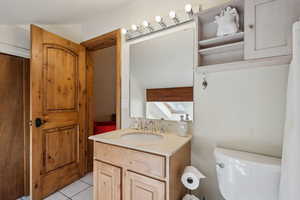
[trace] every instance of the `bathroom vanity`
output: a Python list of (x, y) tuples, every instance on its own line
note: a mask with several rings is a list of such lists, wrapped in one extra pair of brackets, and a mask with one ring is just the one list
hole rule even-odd
[(180, 200), (187, 192), (186, 188), (181, 183), (181, 176), (183, 171), (186, 166), (190, 165), (191, 155), (190, 156), (191, 148), (191, 135), (187, 137), (182, 137), (169, 133), (144, 133), (140, 131), (131, 129), (124, 129), (111, 132), (101, 135), (91, 136), (90, 139), (94, 141), (94, 200), (118, 200), (122, 199), (129, 200)]

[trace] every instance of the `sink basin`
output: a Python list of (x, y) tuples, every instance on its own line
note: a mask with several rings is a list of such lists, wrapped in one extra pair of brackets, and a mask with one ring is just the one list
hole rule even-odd
[(142, 133), (136, 132), (138, 133), (131, 133), (125, 134), (121, 136), (121, 139), (132, 141), (138, 141), (153, 142), (158, 141), (164, 138), (162, 137), (164, 136), (160, 135), (151, 133)]

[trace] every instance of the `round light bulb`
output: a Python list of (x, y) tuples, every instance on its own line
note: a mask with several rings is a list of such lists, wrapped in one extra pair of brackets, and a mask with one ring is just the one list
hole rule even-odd
[(190, 4), (186, 4), (185, 7), (185, 11), (188, 13), (192, 11), (192, 5)]
[(124, 36), (125, 35), (127, 34), (127, 29), (123, 28), (122, 27), (121, 32)]
[(143, 20), (143, 26), (145, 27), (149, 27), (149, 22), (145, 20), (144, 22)]
[(176, 18), (176, 14), (175, 11), (170, 11), (169, 16), (172, 20), (173, 19)]
[(156, 16), (155, 19), (156, 22), (158, 23), (162, 22), (162, 17), (160, 16)]
[(137, 25), (133, 24), (131, 27), (132, 30), (135, 31), (138, 29)]

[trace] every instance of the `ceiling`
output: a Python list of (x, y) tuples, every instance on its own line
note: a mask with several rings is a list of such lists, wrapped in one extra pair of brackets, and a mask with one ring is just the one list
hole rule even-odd
[(122, 6), (126, 4), (130, 4), (136, 0), (0, 0), (0, 24), (28, 24), (32, 23), (43, 24), (65, 24), (78, 23), (83, 20), (102, 12), (107, 12), (111, 10)]

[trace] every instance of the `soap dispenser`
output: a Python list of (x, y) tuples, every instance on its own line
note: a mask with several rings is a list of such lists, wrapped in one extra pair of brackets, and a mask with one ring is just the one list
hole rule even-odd
[(183, 137), (187, 137), (188, 135), (188, 123), (184, 120), (184, 116), (182, 114), (180, 117), (180, 121), (178, 123), (178, 135)]

